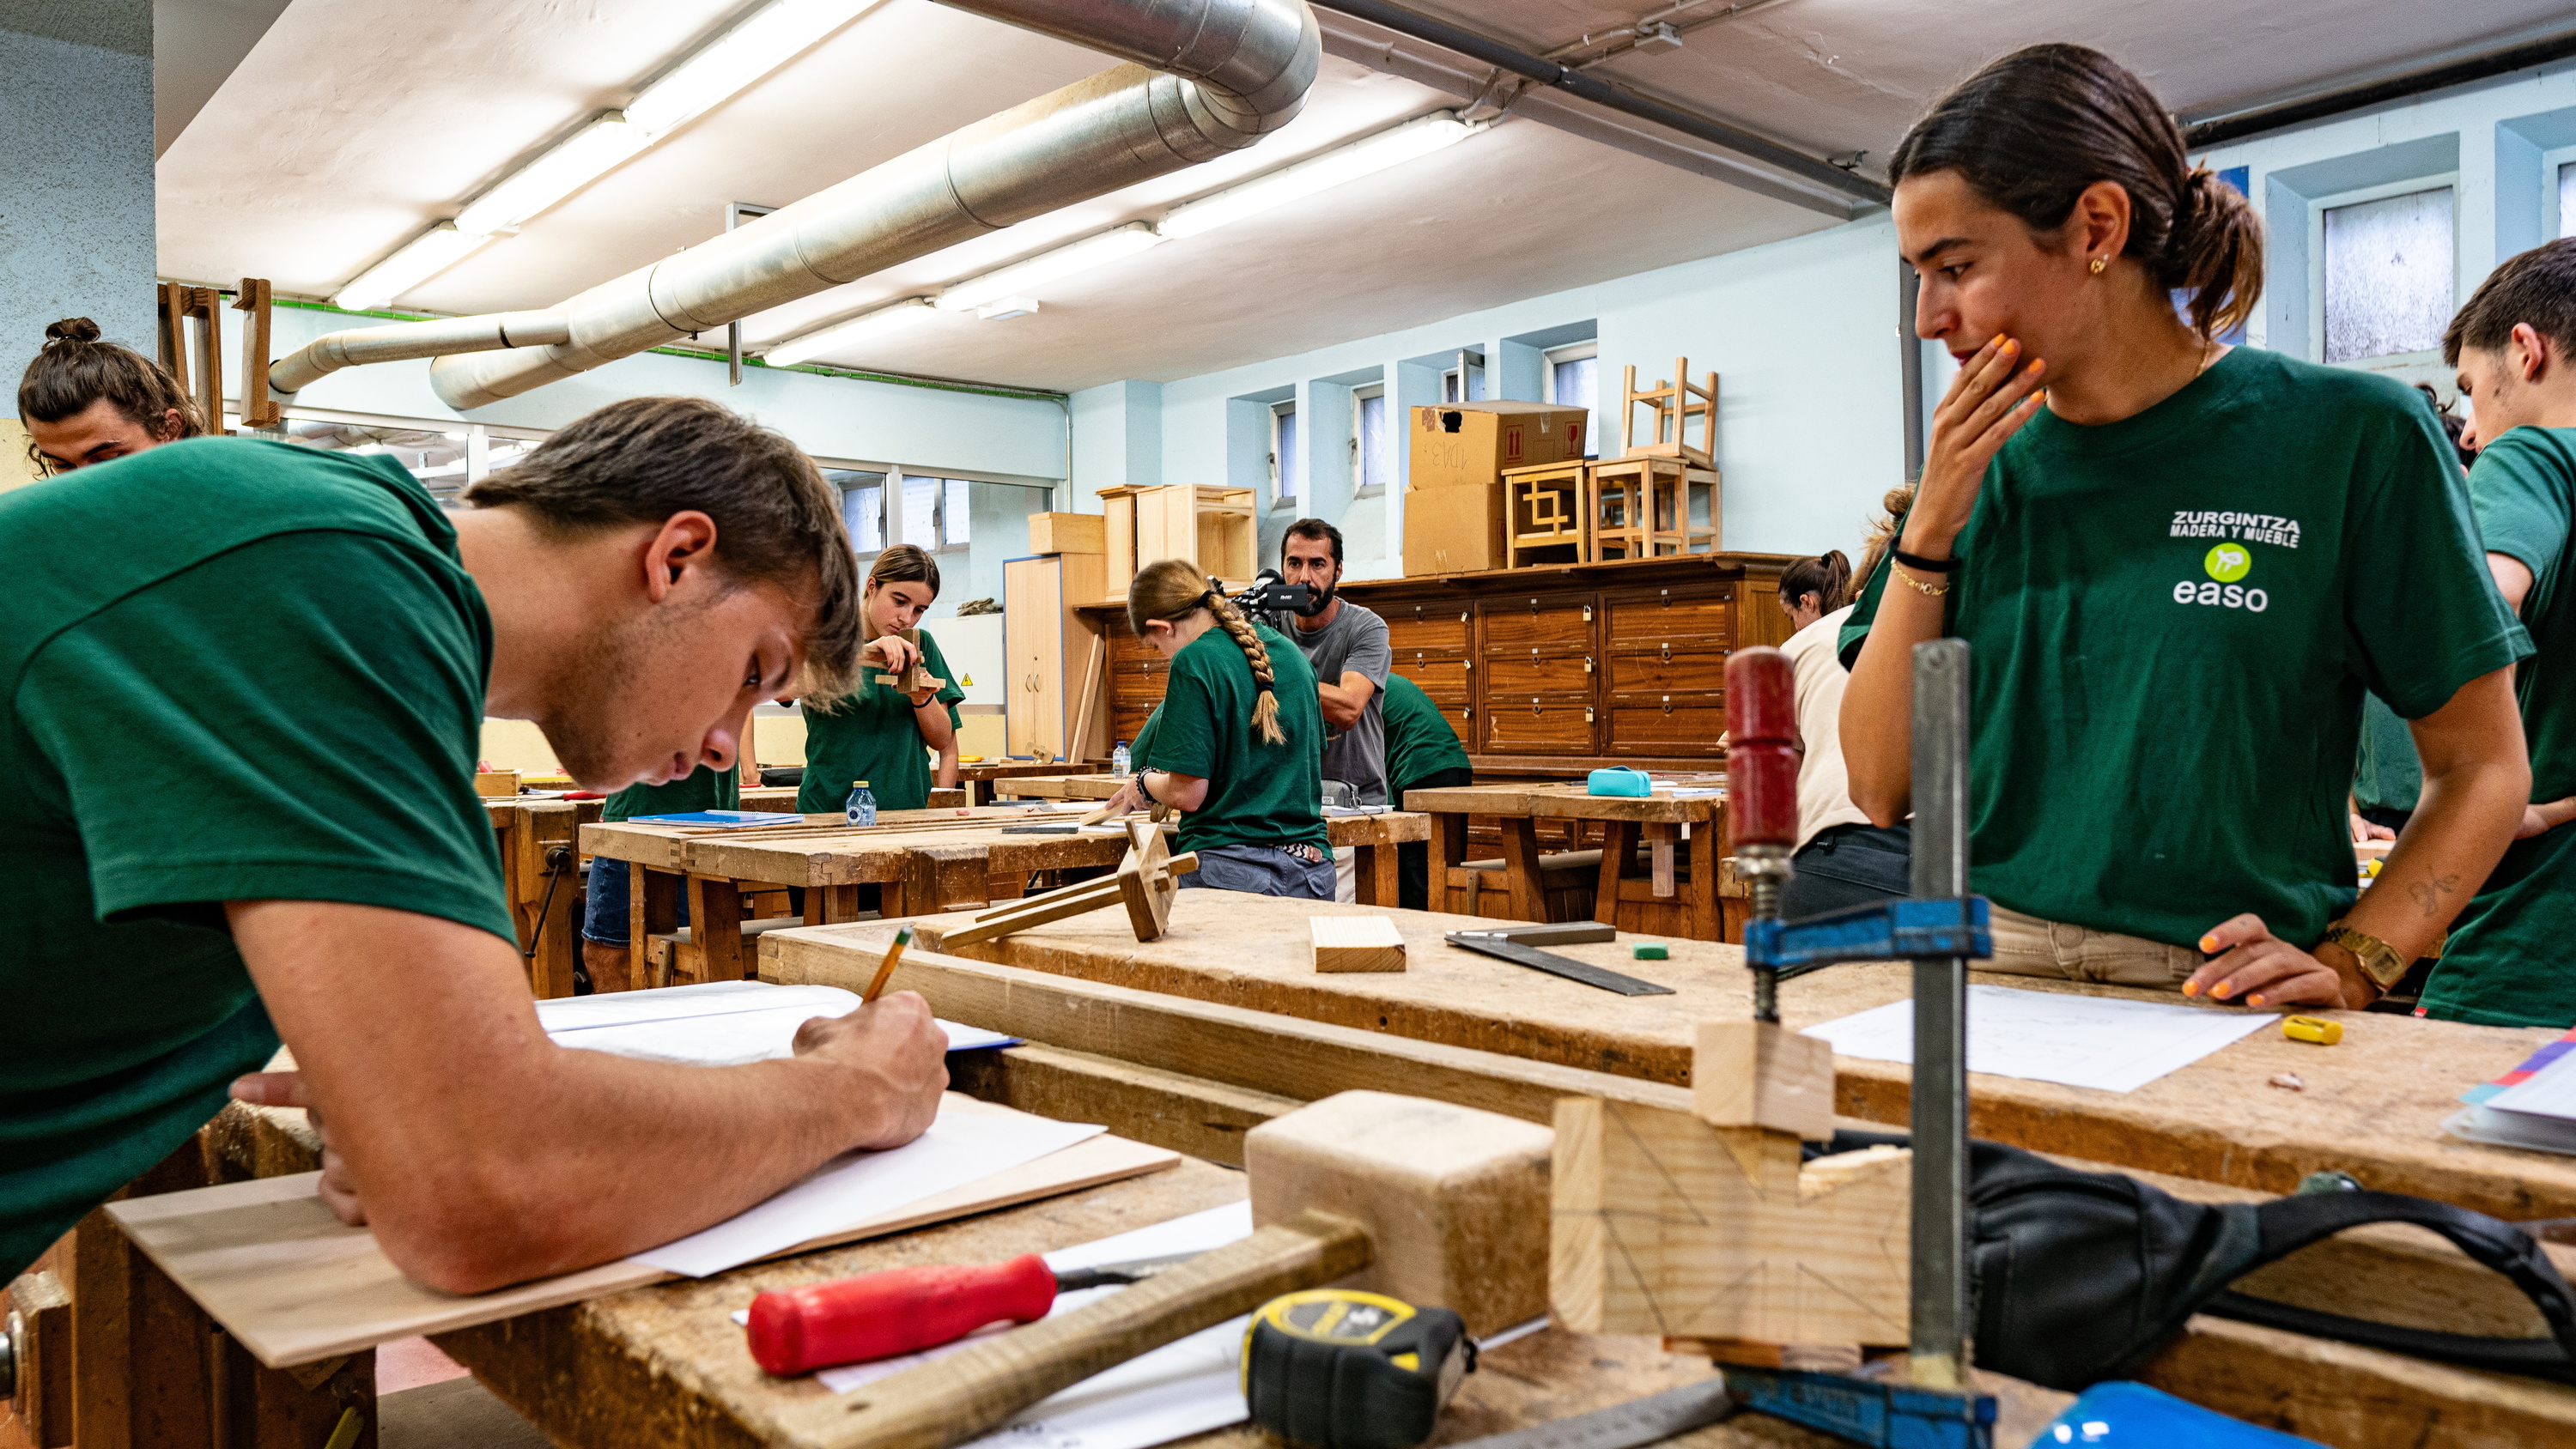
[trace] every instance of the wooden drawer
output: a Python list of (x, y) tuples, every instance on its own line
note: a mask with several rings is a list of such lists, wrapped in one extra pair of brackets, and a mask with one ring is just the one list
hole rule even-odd
[(1380, 611), (1388, 624), (1391, 645), (1400, 655), (1406, 650), (1464, 650), (1470, 645), (1472, 611), (1465, 603), (1452, 604), (1419, 604), (1394, 607)]
[(1722, 695), (1715, 693), (1690, 693), (1650, 699), (1631, 695), (1613, 701), (1606, 711), (1608, 754), (1620, 756), (1696, 757), (1723, 758), (1724, 751), (1717, 741), (1727, 727)]
[(1540, 655), (1519, 657), (1491, 655), (1485, 660), (1485, 693), (1497, 699), (1565, 692), (1589, 699), (1595, 682), (1597, 661), (1591, 656)]
[(1526, 655), (1533, 646), (1546, 654), (1580, 654), (1592, 652), (1596, 608), (1591, 595), (1524, 596), (1487, 600), (1481, 607), (1482, 647), (1486, 656)]
[(1121, 674), (1113, 678), (1110, 697), (1112, 711), (1150, 709), (1164, 697), (1167, 681), (1164, 675), (1144, 676)]
[(1152, 712), (1151, 706), (1132, 708), (1121, 705), (1113, 708), (1111, 716), (1111, 737), (1113, 741), (1120, 740), (1132, 741), (1136, 739)]
[(1483, 726), (1483, 749), (1490, 753), (1582, 754), (1593, 752), (1595, 732), (1594, 712), (1585, 694), (1510, 695), (1490, 690), (1486, 693)]
[(1663, 649), (1653, 653), (1612, 654), (1607, 661), (1607, 687), (1615, 695), (1718, 691), (1722, 695), (1728, 650), (1700, 648), (1689, 650)]
[(1464, 704), (1471, 698), (1470, 687), (1474, 674), (1471, 661), (1458, 651), (1398, 650), (1394, 651), (1393, 670), (1417, 684), (1434, 702)]
[(1472, 748), (1475, 738), (1475, 708), (1472, 704), (1443, 702), (1435, 699), (1435, 704), (1439, 713), (1449, 724), (1463, 748)]
[(1702, 593), (1679, 588), (1629, 591), (1605, 596), (1607, 645), (1610, 652), (1653, 652), (1669, 641), (1677, 650), (1686, 641), (1733, 645), (1735, 624), (1732, 601), (1713, 587), (1710, 592)]

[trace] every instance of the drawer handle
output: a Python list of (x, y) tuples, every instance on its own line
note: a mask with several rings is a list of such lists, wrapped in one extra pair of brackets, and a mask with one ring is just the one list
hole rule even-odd
[(1582, 616), (1584, 622), (1588, 623), (1592, 622), (1594, 617), (1593, 606), (1588, 603), (1583, 606)]
[(1660, 712), (1668, 717), (1672, 711), (1672, 705), (1668, 694), (1661, 698)]
[(1473, 667), (1473, 658), (1462, 660), (1462, 670), (1471, 671)]
[(1593, 656), (1587, 655), (1584, 660), (1585, 672), (1589, 675), (1595, 672), (1595, 661)]
[(1463, 624), (1470, 621), (1471, 615), (1469, 611), (1462, 610), (1460, 616), (1460, 620)]
[(1595, 723), (1595, 712), (1592, 706), (1586, 706), (1585, 711), (1585, 723), (1590, 724)]
[(1542, 712), (1540, 700), (1534, 697), (1532, 701), (1532, 713), (1534, 717), (1539, 716)]
[(1671, 601), (1669, 587), (1659, 590), (1662, 605), (1668, 608)]
[(1669, 642), (1665, 641), (1659, 646), (1659, 657), (1661, 662), (1668, 665), (1671, 661)]

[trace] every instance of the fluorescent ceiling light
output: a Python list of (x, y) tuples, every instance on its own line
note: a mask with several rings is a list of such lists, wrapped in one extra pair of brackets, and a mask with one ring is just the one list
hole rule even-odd
[(504, 233), (468, 233), (449, 222), (442, 222), (349, 282), (331, 299), (333, 305), (356, 312), (376, 309), (495, 239)]
[(729, 98), (879, 3), (875, 0), (775, 0), (645, 88), (626, 108), (626, 120), (657, 137)]
[(974, 311), (998, 299), (1028, 297), (1051, 281), (1147, 250), (1165, 240), (1150, 223), (1138, 222), (1083, 238), (985, 274), (953, 284), (938, 293), (937, 306), (948, 311)]
[(649, 143), (652, 137), (614, 112), (607, 113), (498, 183), (458, 214), (454, 224), (462, 232), (483, 234), (510, 229), (543, 212), (631, 157)]
[(765, 349), (760, 355), (769, 366), (792, 366), (851, 343), (911, 327), (937, 314), (926, 298), (913, 298), (790, 339)]
[(1461, 122), (1453, 112), (1443, 111), (1411, 121), (1173, 209), (1157, 227), (1165, 238), (1186, 238), (1395, 166), (1461, 141), (1487, 127)]

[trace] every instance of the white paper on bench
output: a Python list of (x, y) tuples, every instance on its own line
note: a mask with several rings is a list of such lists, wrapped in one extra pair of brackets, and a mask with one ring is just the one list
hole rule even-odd
[[(1969, 1071), (2128, 1093), (2280, 1020), (2277, 1014), (2026, 990), (1988, 985), (1969, 986), (1967, 1067)], [(1908, 999), (1810, 1027), (1803, 1034), (1829, 1040), (1839, 1055), (1902, 1063), (1913, 1061), (1913, 1002)]]
[[(558, 1045), (653, 1060), (700, 1065), (735, 1065), (792, 1056), (795, 1032), (807, 1019), (843, 1015), (859, 1006), (858, 995), (838, 987), (742, 982), (721, 982), (537, 1002), (540, 1025)], [(1018, 1040), (1003, 1034), (941, 1021), (951, 1051), (1006, 1045)]]
[(826, 1164), (801, 1182), (725, 1222), (633, 1257), (634, 1261), (682, 1276), (702, 1277), (771, 1255), (835, 1230), (1014, 1168), (1105, 1132), (1102, 1126), (1061, 1123), (1028, 1116), (989, 1116), (959, 1112), (944, 1114), (916, 1141), (892, 1152), (853, 1152)]

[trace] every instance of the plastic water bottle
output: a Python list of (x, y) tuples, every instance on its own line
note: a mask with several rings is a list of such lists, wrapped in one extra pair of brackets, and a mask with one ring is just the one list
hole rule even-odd
[(874, 826), (877, 820), (877, 804), (866, 780), (857, 780), (850, 791), (845, 804), (845, 818), (851, 826)]
[(1129, 776), (1131, 769), (1131, 754), (1128, 742), (1124, 740), (1119, 740), (1114, 743), (1111, 761), (1111, 773), (1113, 777), (1123, 779)]

